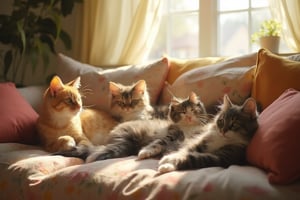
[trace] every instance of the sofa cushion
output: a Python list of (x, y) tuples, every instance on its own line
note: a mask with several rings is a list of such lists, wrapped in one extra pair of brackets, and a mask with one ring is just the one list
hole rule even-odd
[(17, 88), (20, 93), (24, 98), (33, 108), (38, 114), (43, 100), (43, 95), (48, 86), (49, 85), (35, 85), (33, 86), (29, 86), (25, 87)]
[(146, 81), (148, 90), (150, 95), (150, 100), (152, 104), (156, 103), (161, 91), (168, 73), (169, 67), (167, 58), (162, 58), (157, 61), (145, 64), (125, 66), (109, 69), (104, 70), (90, 65), (84, 64), (62, 54), (58, 54), (58, 60), (60, 64), (57, 74), (61, 77), (64, 82), (67, 82), (72, 80), (78, 76), (81, 76), (81, 84), (83, 88), (87, 91), (85, 95), (87, 97), (83, 99), (84, 106), (94, 106), (101, 109), (108, 110), (109, 108), (109, 81), (112, 81), (127, 85), (135, 82), (143, 78)]
[(300, 83), (299, 79), (300, 75), (300, 62), (295, 61), (282, 57), (276, 55), (265, 49), (259, 49), (257, 57), (257, 66), (254, 73), (254, 80), (251, 94), (257, 101), (262, 110), (268, 106), (283, 93), (286, 89), (291, 88), (295, 89), (300, 90)]
[(15, 87), (14, 83), (7, 82), (5, 83), (0, 83), (0, 91), (1, 101), (0, 108), (1, 112), (0, 119), (0, 142), (17, 142), (21, 143), (32, 144), (36, 143), (35, 136), (36, 138), (36, 132), (35, 125), (38, 115), (29, 104), (21, 95)]
[(277, 99), (262, 112), (259, 117), (259, 127), (248, 147), (247, 152), (247, 158), (250, 163), (266, 170), (268, 174), (268, 178), (271, 183), (284, 184), (290, 183), (300, 177), (300, 161), (298, 153), (300, 151), (300, 147), (299, 143), (300, 139), (300, 92), (293, 89), (288, 89)]
[(168, 74), (167, 81), (170, 85), (171, 84), (182, 74), (193, 69), (217, 63), (225, 60), (227, 58), (223, 57), (207, 57), (191, 59), (180, 59), (168, 57), (170, 65), (170, 70)]
[(211, 65), (205, 66), (188, 71), (178, 77), (173, 84), (165, 86), (161, 98), (160, 103), (165, 104), (169, 102), (173, 93), (176, 97), (183, 98), (187, 96), (192, 91), (196, 92), (200, 97), (209, 112), (216, 112), (216, 105), (220, 104), (225, 93), (228, 94), (234, 103), (242, 103), (250, 95), (252, 83), (252, 67), (256, 62), (256, 53), (249, 54), (229, 59), (225, 61)]

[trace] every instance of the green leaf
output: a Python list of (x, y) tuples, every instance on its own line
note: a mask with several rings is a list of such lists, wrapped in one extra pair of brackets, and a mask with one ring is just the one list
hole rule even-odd
[(69, 50), (72, 48), (72, 42), (71, 38), (69, 34), (63, 30), (62, 29), (59, 36), (62, 41), (63, 42), (66, 49)]
[(17, 41), (13, 40), (17, 33), (18, 32), (16, 23), (11, 17), (4, 15), (0, 15), (0, 42), (1, 42), (5, 44), (13, 44)]
[(38, 28), (37, 32), (45, 34), (49, 34), (53, 36), (55, 38), (57, 38), (57, 28), (56, 24), (54, 20), (50, 18), (46, 18), (44, 19), (40, 19), (37, 21), (38, 27)]
[(26, 38), (25, 33), (23, 27), (23, 21), (18, 21), (17, 24), (17, 28), (19, 33), (21, 37), (22, 45), (22, 53), (25, 51), (26, 47)]
[(7, 74), (10, 67), (12, 63), (12, 56), (13, 58), (12, 54), (12, 50), (10, 50), (6, 52), (4, 58), (4, 72), (5, 76)]
[(72, 13), (72, 12), (74, 5), (74, 0), (62, 0), (61, 3), (61, 10), (64, 17)]
[(62, 24), (61, 15), (58, 9), (53, 8), (52, 13), (51, 11), (52, 19), (53, 19), (56, 26), (56, 32), (57, 30), (56, 34), (56, 38), (58, 38), (61, 30)]
[(11, 16), (13, 20), (18, 21), (25, 18), (27, 13), (28, 12), (24, 9), (17, 9), (19, 10), (15, 10), (13, 11)]
[(44, 34), (40, 36), (41, 43), (42, 42), (46, 44), (47, 44), (50, 49), (52, 53), (56, 54), (56, 52), (54, 46), (54, 42), (52, 38), (47, 35)]

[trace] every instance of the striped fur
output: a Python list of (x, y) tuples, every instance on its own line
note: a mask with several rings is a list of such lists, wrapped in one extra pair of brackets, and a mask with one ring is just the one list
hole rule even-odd
[(118, 125), (111, 131), (108, 143), (105, 147), (81, 148), (77, 149), (74, 151), (62, 153), (61, 155), (79, 157), (84, 159), (88, 162), (112, 158), (123, 157), (133, 155), (138, 155), (139, 159), (143, 159), (161, 155), (178, 149), (180, 144), (184, 141), (186, 137), (190, 137), (190, 135), (199, 134), (198, 130), (206, 124), (208, 119), (205, 109), (202, 103), (195, 93), (192, 92), (190, 96), (186, 99), (179, 100), (177, 99), (172, 102), (168, 110), (168, 119), (137, 120), (124, 122)]
[(254, 133), (258, 127), (257, 117), (258, 117), (255, 100), (251, 98), (247, 99), (244, 104), (240, 106), (232, 104), (227, 95), (225, 95), (223, 104), (219, 113), (215, 116), (214, 120), (202, 128), (201, 133), (191, 140), (187, 140), (179, 150), (170, 154), (164, 156), (160, 161), (158, 171), (161, 173), (177, 170), (192, 169), (207, 167), (219, 166), (225, 168), (233, 164), (242, 165), (245, 161), (245, 151), (248, 144)]

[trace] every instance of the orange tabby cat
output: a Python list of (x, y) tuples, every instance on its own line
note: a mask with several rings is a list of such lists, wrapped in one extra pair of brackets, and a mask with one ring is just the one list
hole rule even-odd
[(66, 84), (65, 85), (57, 75), (51, 80), (49, 88), (45, 91), (42, 108), (37, 123), (37, 127), (41, 143), (47, 151), (52, 152), (62, 151), (74, 149), (77, 145), (90, 146), (93, 144), (104, 144), (109, 132), (117, 123), (112, 117), (103, 111), (88, 109), (82, 109), (82, 104), (81, 95), (79, 91), (80, 83), (80, 77)]

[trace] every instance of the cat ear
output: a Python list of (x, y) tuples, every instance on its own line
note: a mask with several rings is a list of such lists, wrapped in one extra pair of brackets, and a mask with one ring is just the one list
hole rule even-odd
[(179, 104), (180, 103), (179, 99), (174, 96), (173, 96), (170, 103), (173, 105)]
[(109, 83), (109, 88), (111, 95), (115, 96), (119, 94), (120, 92), (120, 87), (115, 83), (111, 81)]
[(73, 80), (66, 84), (68, 85), (76, 88), (79, 89), (81, 85), (80, 82), (81, 79), (80, 76), (78, 77), (77, 78)]
[(229, 109), (227, 108), (232, 107), (232, 103), (228, 95), (226, 93), (223, 98), (223, 108), (225, 109)]
[(54, 76), (51, 81), (50, 84), (49, 89), (51, 96), (55, 96), (58, 91), (62, 89), (64, 85), (61, 80), (58, 76)]
[(256, 118), (258, 113), (257, 112), (257, 108), (256, 101), (252, 98), (248, 98), (244, 103), (242, 106), (242, 111), (249, 114), (254, 118)]
[(144, 94), (144, 93), (146, 89), (146, 81), (144, 80), (140, 80), (137, 82), (136, 83), (134, 87), (135, 92), (136, 91), (140, 94)]
[(197, 94), (192, 91), (189, 96), (189, 100), (193, 103), (195, 104), (198, 103), (199, 99), (200, 98), (196, 95)]

